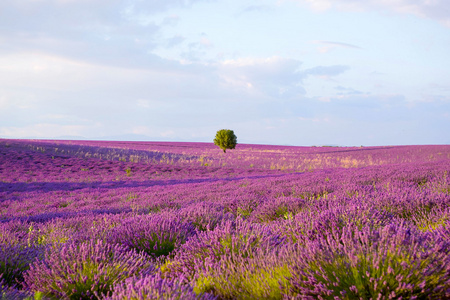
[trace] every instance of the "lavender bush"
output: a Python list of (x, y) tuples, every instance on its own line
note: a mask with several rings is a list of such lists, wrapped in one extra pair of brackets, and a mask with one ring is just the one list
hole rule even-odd
[(291, 273), (289, 267), (285, 261), (279, 259), (283, 249), (276, 247), (274, 248), (261, 248), (255, 249), (250, 257), (245, 257), (236, 252), (232, 252), (219, 258), (218, 262), (208, 264), (197, 273), (193, 282), (195, 292), (200, 293), (208, 292), (226, 299), (281, 299), (289, 293)]
[(173, 213), (145, 216), (138, 216), (127, 219), (119, 226), (110, 231), (106, 241), (113, 243), (120, 243), (125, 245), (138, 251), (143, 251), (153, 257), (167, 256), (175, 249), (185, 242), (187, 239), (195, 234), (194, 226), (190, 223), (182, 221)]
[(217, 298), (211, 294), (196, 294), (190, 286), (183, 283), (183, 280), (162, 278), (159, 273), (154, 275), (141, 277), (132, 277), (115, 285), (112, 294), (103, 298), (106, 300), (119, 300), (123, 299), (138, 300), (152, 299), (177, 300), (212, 300)]
[(434, 239), (429, 236), (401, 223), (394, 223), (379, 229), (364, 228), (360, 230), (352, 226), (346, 227), (342, 233), (333, 232), (321, 240), (313, 241), (294, 252), (292, 271), (293, 275), (291, 293), (301, 298), (305, 296), (318, 297), (325, 299), (348, 299), (359, 298), (368, 299), (413, 298), (441, 299), (450, 297), (450, 279), (448, 275), (450, 268), (450, 244), (448, 240)]
[(265, 249), (269, 250), (277, 247), (283, 243), (284, 239), (280, 236), (271, 231), (268, 227), (258, 224), (253, 224), (246, 222), (239, 217), (236, 221), (228, 221), (211, 231), (201, 232), (189, 240), (179, 248), (173, 259), (168, 261), (162, 266), (162, 270), (167, 277), (177, 277), (184, 276), (188, 280), (196, 278), (196, 273), (216, 267), (224, 257), (232, 258), (236, 257), (251, 258), (258, 249)]
[(3, 279), (3, 274), (0, 273), (0, 299), (5, 300), (17, 300), (28, 299), (32, 298), (31, 294), (25, 291), (18, 290), (16, 286), (11, 286), (6, 283)]
[(240, 144), (227, 155), (211, 143), (0, 140), (0, 249), (1, 297), (11, 299), (147, 298), (188, 299), (390, 299), (449, 299), (450, 181), (450, 145), (366, 147), (296, 147)]
[(226, 212), (224, 205), (215, 202), (210, 201), (206, 202), (200, 202), (191, 204), (185, 207), (176, 213), (183, 219), (188, 222), (191, 222), (197, 230), (201, 231), (212, 230), (224, 222), (233, 220), (234, 216), (230, 213)]
[(28, 247), (20, 245), (10, 246), (0, 245), (0, 274), (2, 274), (2, 278), (4, 283), (10, 286), (13, 286), (22, 282), (23, 280), (23, 273), (29, 269), (30, 265), (35, 259), (39, 259), (43, 256), (44, 248), (40, 247)]
[(92, 240), (81, 244), (71, 243), (63, 245), (60, 249), (50, 248), (46, 251), (43, 260), (35, 261), (24, 275), (25, 285), (29, 290), (36, 292), (42, 292), (44, 295), (69, 299), (94, 299), (99, 294), (107, 293), (114, 284), (127, 278), (142, 273), (152, 273), (153, 266), (147, 257), (123, 246), (105, 243), (100, 240), (96, 241)]
[(304, 199), (292, 197), (278, 197), (274, 199), (267, 199), (261, 204), (252, 212), (251, 217), (252, 221), (265, 223), (279, 219), (290, 219), (295, 215), (301, 212), (306, 206), (306, 202)]

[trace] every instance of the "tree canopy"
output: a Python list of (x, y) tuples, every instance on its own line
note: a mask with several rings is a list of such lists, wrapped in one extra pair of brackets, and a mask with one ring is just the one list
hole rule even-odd
[(226, 153), (226, 149), (235, 149), (235, 147), (237, 143), (237, 138), (233, 130), (226, 129), (222, 129), (218, 131), (217, 132), (214, 140), (214, 144), (218, 146), (222, 149), (224, 153)]

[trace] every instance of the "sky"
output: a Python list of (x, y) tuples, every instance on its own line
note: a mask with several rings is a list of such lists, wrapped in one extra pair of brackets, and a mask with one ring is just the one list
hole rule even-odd
[(450, 0), (131, 0), (0, 0), (0, 138), (131, 140), (211, 142), (219, 129), (233, 129), (240, 143), (310, 146), (315, 145), (364, 146), (387, 145), (450, 144)]

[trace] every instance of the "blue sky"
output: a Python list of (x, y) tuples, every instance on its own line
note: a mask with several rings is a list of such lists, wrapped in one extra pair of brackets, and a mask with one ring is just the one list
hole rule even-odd
[(224, 128), (235, 130), (239, 142), (288, 145), (356, 145), (450, 144), (450, 2), (445, 0), (271, 0), (212, 1), (206, 0), (1, 0), (0, 5), (0, 138), (60, 138), (211, 142), (217, 130)]

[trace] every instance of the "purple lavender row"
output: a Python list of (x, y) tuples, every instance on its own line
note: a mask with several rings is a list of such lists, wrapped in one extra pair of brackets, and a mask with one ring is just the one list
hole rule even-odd
[(203, 166), (225, 168), (278, 170), (291, 171), (305, 171), (318, 169), (342, 167), (349, 168), (412, 162), (419, 162), (449, 160), (450, 156), (450, 148), (446, 145), (410, 146), (364, 147), (301, 147), (250, 145), (239, 144), (235, 150), (225, 154), (221, 153), (219, 149), (211, 143), (191, 143), (123, 142), (73, 141), (38, 141), (16, 140), (0, 140), (0, 146), (20, 149), (24, 151), (32, 151), (60, 158), (71, 156), (88, 159), (87, 158), (148, 164), (160, 164), (171, 166)]
[[(4, 183), (16, 183), (18, 188), (26, 189), (28, 184), (34, 184), (36, 189), (48, 183), (78, 183), (88, 185), (107, 183), (139, 182), (148, 181), (181, 180), (179, 179), (190, 180), (200, 178), (217, 178), (264, 174), (273, 174), (273, 170), (250, 169), (246, 171), (232, 168), (210, 167), (206, 168), (198, 161), (189, 165), (179, 162), (173, 164), (159, 161), (155, 164), (154, 160), (140, 162), (107, 160), (97, 157), (103, 148), (85, 149), (79, 154), (80, 150), (76, 148), (65, 150), (63, 154), (59, 155), (49, 150), (42, 151), (40, 147), (29, 149), (20, 143), (16, 143), (6, 148), (7, 143), (0, 141), (0, 181)], [(11, 188), (5, 184), (2, 189)]]
[[(324, 199), (331, 199), (335, 203), (346, 202), (352, 198), (360, 199), (379, 207), (407, 217), (419, 207), (428, 209), (448, 203), (448, 187), (449, 177), (445, 175), (449, 167), (449, 162), (397, 165), (386, 167), (376, 167), (354, 170), (339, 169), (318, 171), (309, 173), (276, 176), (239, 178), (235, 179), (211, 179), (199, 181), (158, 182), (160, 184), (132, 182), (117, 184), (81, 185), (77, 183), (40, 185), (36, 187), (32, 184), (26, 185), (29, 189), (22, 189), (17, 186), (2, 189), (0, 206), (1, 210), (0, 220), (11, 220), (18, 217), (39, 217), (45, 219), (45, 213), (50, 218), (60, 216), (90, 212), (130, 212), (148, 213), (169, 209), (179, 209), (198, 202), (212, 202), (222, 205), (226, 211), (236, 215), (249, 216), (252, 220), (267, 221), (284, 216), (286, 204), (277, 205), (278, 198), (287, 197), (320, 203)], [(268, 209), (278, 210), (272, 217), (263, 211)]]
[[(403, 147), (404, 162), (392, 160), (390, 149), (381, 148), (389, 165), (352, 169), (335, 168), (295, 174), (269, 172), (256, 176), (247, 176), (246, 169), (234, 169), (235, 174), (226, 178), (207, 177), (200, 181), (188, 181), (178, 178), (173, 181), (125, 180), (114, 183), (105, 177), (96, 184), (82, 185), (75, 175), (66, 185), (51, 183), (44, 185), (23, 181), (17, 186), (10, 181), (1, 186), (0, 265), (2, 297), (84, 299), (108, 298), (113, 299), (214, 299), (296, 299), (411, 298), (444, 299), (450, 297), (449, 239), (450, 235), (450, 182), (448, 175), (450, 164), (448, 159), (431, 160), (429, 151), (421, 160), (410, 153), (422, 153), (415, 147)], [(20, 150), (33, 158), (14, 161), (20, 171), (26, 169), (28, 163), (45, 162), (48, 156), (36, 149), (13, 146), (2, 148), (6, 156)], [(1, 159), (2, 175), (10, 171)], [(78, 156), (66, 155), (64, 159), (80, 160)], [(197, 145), (196, 151), (204, 151)], [(166, 144), (157, 147), (170, 147)]]

